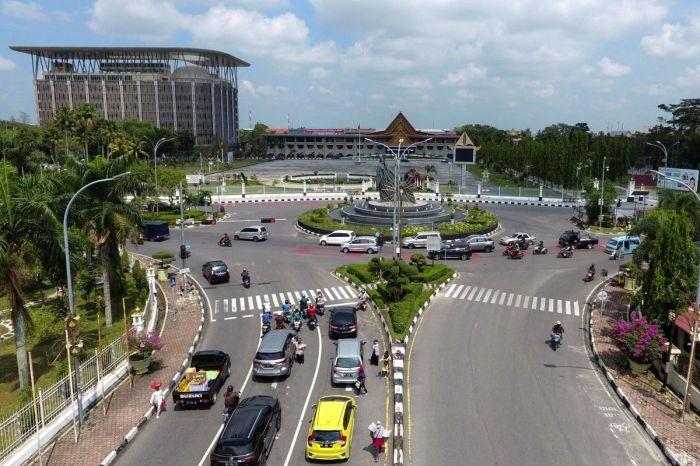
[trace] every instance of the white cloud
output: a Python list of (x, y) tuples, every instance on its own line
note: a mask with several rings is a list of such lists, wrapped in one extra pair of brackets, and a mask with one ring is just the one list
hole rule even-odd
[(608, 57), (603, 57), (596, 65), (598, 71), (602, 76), (606, 77), (615, 78), (623, 76), (631, 73), (633, 69), (629, 66), (623, 65), (612, 62)]
[(697, 90), (698, 86), (700, 82), (700, 64), (694, 68), (687, 68), (684, 75), (677, 77), (674, 81), (677, 86), (683, 88), (689, 88)]
[(324, 79), (330, 76), (330, 71), (326, 68), (316, 66), (318, 67), (314, 67), (309, 71), (309, 75), (312, 80), (319, 80)]
[(460, 89), (456, 91), (456, 96), (460, 98), (461, 99), (472, 99), (476, 97), (475, 94), (465, 89)]
[(422, 77), (412, 76), (400, 76), (392, 82), (396, 87), (405, 89), (418, 90), (424, 90), (432, 88), (432, 84), (430, 80)]
[(171, 2), (164, 0), (140, 0), (136, 2), (132, 1), (125, 2), (121, 0), (96, 0), (91, 10), (91, 16), (88, 22), (88, 27), (96, 33), (125, 38), (136, 38), (146, 41), (163, 41), (172, 37), (177, 30), (186, 26), (188, 22), (188, 17), (180, 13)]
[(689, 24), (686, 27), (678, 24), (663, 24), (660, 31), (657, 34), (645, 36), (640, 41), (642, 47), (649, 55), (661, 57), (668, 57), (685, 59), (697, 57), (700, 53), (700, 15), (690, 18)]
[(251, 81), (247, 80), (242, 80), (240, 81), (243, 91), (252, 97), (260, 97), (264, 98), (276, 96), (280, 96), (285, 94), (289, 91), (288, 87), (280, 85), (264, 85), (255, 86)]
[(481, 81), (485, 79), (487, 75), (487, 69), (476, 65), (470, 62), (466, 67), (463, 67), (454, 72), (448, 72), (446, 78), (441, 81), (441, 83), (450, 85), (461, 86), (469, 85)]
[(12, 61), (4, 57), (0, 56), (0, 71), (8, 71), (12, 70), (16, 68), (16, 64)]
[(374, 102), (382, 102), (386, 101), (386, 95), (382, 93), (373, 93), (369, 95), (369, 99)]
[(533, 91), (533, 94), (538, 97), (549, 97), (554, 95), (555, 94), (555, 90), (554, 86), (550, 83), (538, 88)]
[(661, 96), (668, 95), (673, 89), (672, 87), (666, 84), (662, 83), (654, 83), (652, 84), (645, 85), (638, 89), (639, 93), (650, 96)]
[(314, 83), (312, 83), (308, 88), (309, 93), (318, 94), (323, 96), (327, 96), (332, 94), (332, 91), (328, 88), (318, 84)]
[(46, 21), (48, 17), (42, 8), (42, 6), (34, 2), (25, 2), (17, 0), (6, 0), (3, 4), (2, 11), (5, 15), (25, 20), (36, 21)]

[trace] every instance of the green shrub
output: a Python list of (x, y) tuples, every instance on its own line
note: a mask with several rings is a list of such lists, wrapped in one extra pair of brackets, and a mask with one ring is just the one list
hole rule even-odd
[(356, 277), (362, 284), (366, 284), (374, 282), (372, 274), (369, 270), (368, 266), (364, 264), (351, 264), (346, 267), (347, 273), (352, 275)]
[(152, 257), (157, 260), (161, 261), (165, 263), (169, 263), (175, 260), (175, 256), (170, 252), (166, 251), (160, 251), (153, 254)]
[(55, 313), (45, 307), (35, 307), (30, 310), (32, 322), (28, 330), (28, 335), (32, 346), (58, 338), (62, 335), (64, 328), (63, 322), (59, 319)]
[(421, 253), (413, 253), (410, 258), (411, 262), (418, 270), (418, 272), (422, 272), (427, 264), (427, 261), (425, 255)]
[(440, 283), (444, 281), (453, 274), (453, 270), (444, 264), (439, 263), (432, 266), (426, 267), (424, 271), (414, 277), (413, 281), (417, 281), (425, 283)]
[(385, 301), (381, 294), (376, 290), (371, 289), (367, 292), (370, 297), (375, 303), (378, 309), (382, 309), (386, 306)]

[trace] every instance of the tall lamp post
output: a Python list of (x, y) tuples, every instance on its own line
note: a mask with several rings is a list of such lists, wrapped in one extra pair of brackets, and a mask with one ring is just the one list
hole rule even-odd
[[(668, 154), (671, 149), (680, 143), (680, 141), (677, 141), (667, 148), (663, 143), (657, 140), (653, 143), (647, 142), (646, 144), (656, 148), (660, 150), (664, 156), (663, 161), (663, 167), (664, 169), (668, 167)], [(665, 183), (664, 186), (665, 188)]]
[[(397, 151), (395, 151), (390, 147), (383, 143), (375, 141), (369, 138), (365, 138), (365, 141), (382, 146), (390, 152), (394, 157), (395, 162), (394, 179), (394, 205), (392, 223), (392, 241), (393, 259), (401, 258), (400, 233), (398, 226), (398, 216), (400, 216), (400, 212), (398, 212), (400, 193), (399, 187), (401, 152), (401, 145), (404, 140), (403, 138), (399, 139), (399, 143)], [(420, 144), (426, 143), (434, 138), (429, 138), (422, 141), (417, 142), (405, 147), (403, 151), (404, 154), (410, 149)]]
[[(693, 374), (695, 362), (695, 351), (697, 336), (697, 322), (700, 317), (700, 259), (698, 266), (698, 281), (696, 289), (696, 296), (694, 308), (690, 308), (693, 313), (693, 326), (691, 330), (691, 352), (689, 361), (689, 365), (683, 402), (682, 421), (689, 406), (689, 394), (692, 383)], [(694, 195), (700, 203), (700, 197), (694, 188), (683, 181), (666, 175), (656, 170), (649, 170), (653, 173), (677, 183), (683, 186)]]
[(604, 198), (605, 190), (604, 192), (605, 173), (609, 168), (609, 166), (606, 166), (606, 157), (604, 157), (602, 168), (602, 173), (600, 189), (600, 195), (599, 204), (600, 208), (599, 219), (599, 227), (602, 227), (603, 214)]
[[(73, 203), (79, 194), (86, 189), (96, 184), (115, 180), (131, 173), (125, 172), (109, 178), (95, 180), (83, 186), (71, 197), (64, 213), (63, 224), (63, 229), (65, 256), (66, 264), (67, 290), (69, 306), (69, 318), (73, 319), (75, 315), (74, 300), (72, 282), (72, 277), (70, 263), (70, 254), (68, 236), (68, 214)], [(81, 385), (79, 376), (80, 370), (80, 360), (78, 354), (74, 358), (74, 364), (76, 372), (76, 398), (78, 405), (78, 412), (79, 422), (81, 426), (84, 424), (84, 413), (82, 405)]]
[(158, 192), (158, 187), (157, 164), (157, 152), (160, 145), (166, 142), (174, 140), (174, 138), (162, 138), (155, 142), (155, 145), (148, 137), (144, 136), (144, 138), (150, 142), (153, 146), (154, 166), (154, 171), (155, 179), (154, 177), (155, 185), (155, 191), (157, 202), (156, 207), (156, 211), (158, 211), (159, 202), (160, 200)]

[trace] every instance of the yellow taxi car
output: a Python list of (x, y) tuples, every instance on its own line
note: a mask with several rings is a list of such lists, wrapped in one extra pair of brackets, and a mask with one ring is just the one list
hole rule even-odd
[(340, 395), (323, 396), (314, 407), (316, 411), (308, 432), (306, 451), (306, 458), (313, 460), (343, 460), (349, 458), (355, 420), (356, 401), (353, 397)]

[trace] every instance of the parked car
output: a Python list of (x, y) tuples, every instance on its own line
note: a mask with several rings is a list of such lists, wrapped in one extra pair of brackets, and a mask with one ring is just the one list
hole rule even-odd
[(471, 258), (472, 253), (469, 244), (459, 243), (454, 243), (446, 244), (444, 242), (439, 251), (429, 251), (427, 255), (428, 259), (454, 259), (467, 260)]
[(355, 420), (356, 401), (353, 397), (342, 395), (331, 395), (322, 397), (314, 407), (315, 412), (309, 428), (306, 447), (306, 458), (310, 460), (344, 460), (349, 459)]
[(214, 405), (217, 399), (217, 395), (230, 373), (231, 364), (229, 355), (222, 351), (209, 350), (196, 352), (192, 357), (190, 365), (185, 371), (172, 393), (173, 402), (178, 406), (203, 405)]
[(441, 236), (439, 232), (435, 231), (431, 231), (427, 232), (420, 232), (413, 236), (404, 237), (401, 242), (402, 246), (410, 249), (414, 248), (419, 247), (425, 248), (429, 237), (436, 237), (441, 241)]
[(487, 236), (475, 235), (462, 240), (456, 241), (455, 242), (465, 243), (469, 245), (470, 250), (473, 252), (478, 251), (489, 252), (493, 251), (494, 247), (494, 243), (493, 239)]
[(341, 339), (336, 342), (336, 353), (332, 361), (331, 382), (335, 384), (348, 383), (354, 383), (357, 379), (360, 369), (364, 370), (362, 349), (363, 343), (358, 339)]
[(278, 399), (270, 396), (260, 395), (243, 399), (229, 416), (210, 456), (210, 466), (227, 466), (231, 465), (244, 466), (262, 465), (266, 463), (277, 434), (281, 427), (281, 406)]
[(290, 329), (273, 329), (266, 333), (261, 342), (253, 362), (253, 375), (257, 377), (271, 377), (290, 376), (294, 361), (295, 349), (293, 339), (295, 332)]
[(502, 237), (499, 242), (500, 244), (504, 245), (515, 244), (513, 243), (524, 241), (529, 244), (534, 244), (536, 237), (531, 235), (527, 233), (518, 232), (508, 236)]
[(341, 244), (340, 251), (344, 253), (353, 252), (366, 252), (369, 254), (379, 253), (379, 246), (375, 237), (371, 236), (358, 236), (349, 241), (345, 242)]
[(339, 306), (332, 309), (329, 321), (329, 335), (331, 338), (352, 337), (357, 337), (357, 323), (356, 312), (353, 306)]
[(148, 221), (143, 224), (143, 238), (147, 241), (162, 241), (168, 239), (170, 234), (168, 222), (164, 221)]
[(321, 236), (319, 240), (319, 244), (323, 246), (330, 245), (341, 245), (346, 242), (348, 242), (355, 238), (355, 232), (348, 230), (337, 230), (333, 232), (326, 235)]
[(256, 242), (268, 239), (268, 232), (266, 226), (250, 226), (237, 231), (234, 234), (234, 239), (239, 240), (251, 240)]
[(219, 282), (228, 283), (230, 279), (229, 269), (225, 262), (221, 260), (212, 260), (214, 261), (209, 261), (203, 264), (202, 269), (202, 274), (207, 280), (209, 284), (213, 284)]

